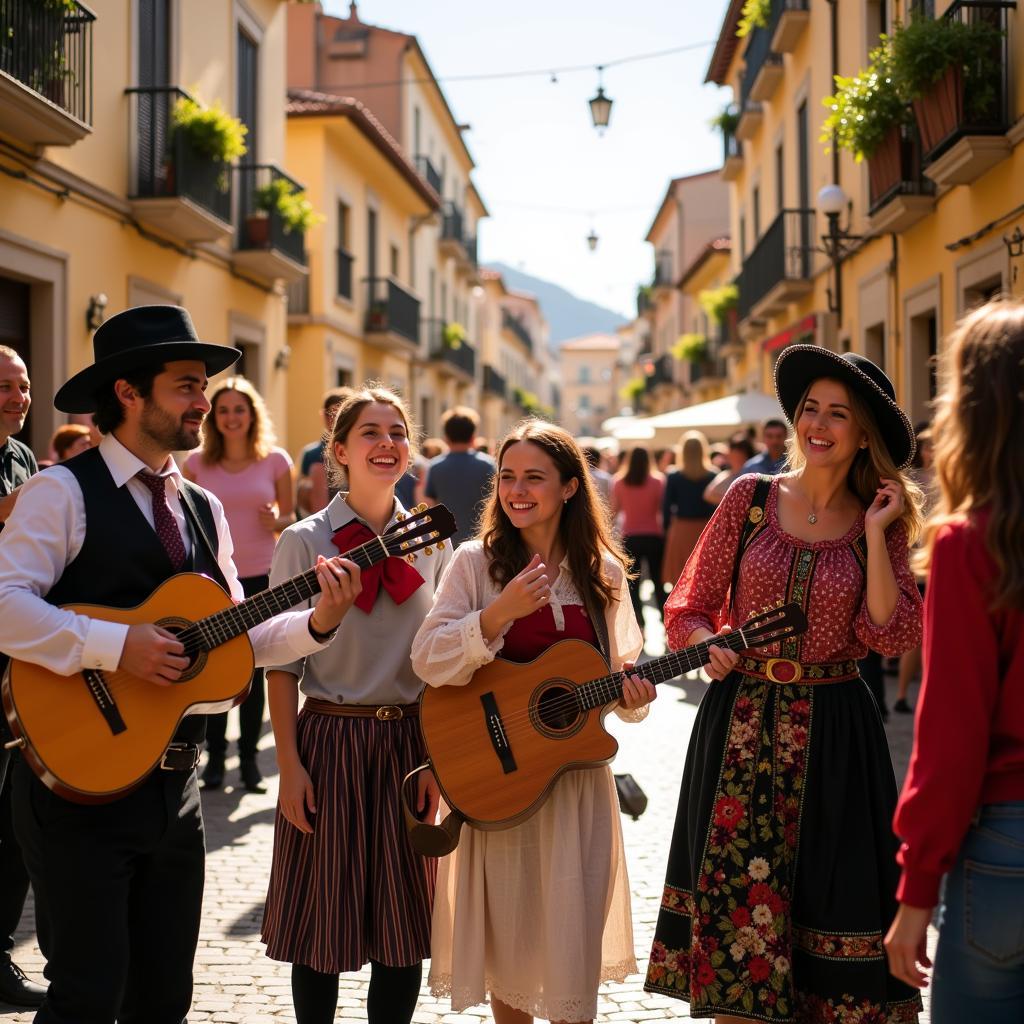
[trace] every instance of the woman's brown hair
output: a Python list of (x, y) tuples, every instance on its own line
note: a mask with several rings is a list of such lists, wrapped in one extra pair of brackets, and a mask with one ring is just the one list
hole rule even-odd
[[(907, 473), (896, 466), (877, 421), (868, 403), (858, 395), (855, 389), (840, 381), (846, 389), (849, 398), (852, 420), (867, 435), (867, 447), (857, 452), (847, 473), (847, 486), (866, 509), (873, 503), (883, 477), (897, 482), (904, 492), (904, 509), (898, 520), (905, 528), (909, 544), (913, 544), (921, 533), (923, 522), (922, 511), (923, 495), (919, 487)], [(806, 465), (806, 459), (799, 446), (797, 431), (794, 429), (787, 443), (787, 464), (789, 469), (799, 471)], [(795, 426), (803, 413), (804, 407), (814, 381), (801, 396), (793, 420)]]
[(926, 528), (921, 568), (927, 567), (937, 531), (944, 523), (975, 514), (986, 507), (990, 510), (985, 544), (999, 571), (992, 592), (992, 608), (1024, 608), (1024, 302), (999, 300), (978, 308), (962, 319), (949, 337), (939, 362), (939, 387), (932, 430), (935, 475), (938, 488), (938, 500)]
[(241, 376), (232, 376), (219, 383), (210, 396), (211, 412), (203, 423), (202, 458), (209, 465), (216, 465), (224, 456), (224, 439), (216, 423), (215, 411), (217, 400), (228, 391), (236, 392), (244, 397), (250, 409), (251, 420), (247, 438), (250, 454), (258, 460), (262, 460), (270, 454), (276, 439), (268, 411), (262, 397), (250, 381)]
[(681, 472), (689, 479), (695, 481), (717, 471), (710, 461), (707, 438), (703, 433), (697, 430), (692, 430), (685, 433), (680, 440), (679, 451), (679, 463), (681, 467)]
[(621, 565), (628, 576), (629, 559), (612, 534), (603, 504), (594, 487), (584, 455), (574, 438), (562, 428), (539, 420), (531, 419), (518, 424), (501, 443), (497, 459), (497, 468), (482, 517), (479, 534), (489, 561), (488, 572), (493, 582), (501, 588), (526, 567), (531, 557), (518, 529), (513, 526), (501, 504), (498, 493), (501, 468), (506, 451), (515, 443), (528, 442), (543, 450), (553, 461), (564, 485), (574, 478), (578, 484), (577, 490), (563, 506), (559, 522), (559, 539), (567, 555), (572, 578), (581, 592), (594, 606), (606, 608), (617, 598), (616, 587), (609, 576), (603, 559), (606, 553)]
[(347, 472), (337, 459), (334, 446), (339, 443), (344, 444), (364, 408), (369, 404), (378, 403), (391, 406), (398, 412), (404, 423), (409, 442), (409, 457), (410, 465), (416, 454), (416, 438), (410, 413), (403, 399), (394, 391), (377, 381), (368, 381), (361, 387), (352, 389), (337, 408), (332, 429), (325, 437), (329, 483), (337, 488), (347, 484)]
[(626, 486), (635, 487), (642, 487), (651, 475), (651, 458), (646, 448), (638, 446), (631, 449), (626, 467), (619, 472), (618, 476)]

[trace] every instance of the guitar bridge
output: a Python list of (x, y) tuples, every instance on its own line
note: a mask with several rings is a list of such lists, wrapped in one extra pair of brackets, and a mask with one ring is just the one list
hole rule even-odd
[(126, 731), (127, 727), (111, 694), (102, 671), (98, 670), (83, 670), (83, 675), (91, 695), (104, 718), (113, 736)]
[(517, 765), (512, 753), (495, 697), (492, 691), (481, 695), (480, 699), (484, 711), (487, 729), (494, 750), (500, 761), (505, 774), (509, 774), (517, 770)]

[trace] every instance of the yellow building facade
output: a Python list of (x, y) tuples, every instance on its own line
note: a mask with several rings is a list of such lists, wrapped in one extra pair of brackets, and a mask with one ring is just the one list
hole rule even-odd
[[(18, 59), (21, 76), (0, 71), (0, 223), (0, 341), (24, 352), (36, 396), (27, 439), (42, 455), (52, 431), (63, 419), (49, 405), (54, 390), (68, 376), (92, 361), (91, 332), (105, 316), (131, 305), (170, 302), (187, 306), (202, 339), (243, 348), (242, 370), (265, 395), (279, 432), (286, 433), (287, 407), (285, 282), (306, 274), (302, 233), (285, 238), (274, 212), (265, 241), (249, 236), (246, 226), (258, 187), (285, 172), (284, 88), (286, 5), (278, 0), (211, 5), (192, 0), (100, 0), (93, 5), (36, 5), (32, 28), (1, 24), (13, 5), (0, 12), (0, 29)], [(186, 94), (205, 104), (217, 103), (247, 124), (249, 152), (233, 166), (197, 159), (174, 124), (174, 104)]]
[[(848, 153), (828, 153), (820, 135), (827, 112), (821, 101), (834, 91), (832, 73), (851, 77), (864, 67), (881, 34), (907, 22), (920, 5), (863, 0), (835, 5), (796, 0), (772, 0), (769, 22), (741, 40), (735, 36), (743, 2), (730, 3), (708, 73), (708, 80), (732, 87), (737, 121), (725, 135), (723, 177), (730, 182), (734, 273), (740, 289), (738, 328), (747, 348), (731, 383), (770, 392), (774, 362), (787, 343), (808, 341), (865, 354), (883, 366), (894, 382), (900, 402), (914, 421), (925, 420), (934, 387), (933, 358), (958, 317), (977, 303), (1000, 293), (1020, 294), (1019, 262), (1004, 239), (1023, 223), (1024, 197), (1024, 79), (1024, 36), (1019, 13), (1011, 4), (935, 2), (934, 17), (992, 26), (1002, 34), (986, 64), (995, 98), (982, 119), (972, 121), (955, 108), (937, 136), (927, 138), (919, 127), (923, 115), (916, 104), (911, 124), (895, 139), (890, 167), (880, 155), (858, 164)], [(833, 184), (841, 188), (832, 220), (821, 207), (819, 190)], [(832, 264), (838, 236), (838, 269)]]

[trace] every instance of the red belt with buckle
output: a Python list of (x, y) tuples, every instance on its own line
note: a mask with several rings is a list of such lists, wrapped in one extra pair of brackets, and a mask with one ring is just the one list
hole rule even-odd
[(749, 656), (741, 656), (736, 668), (742, 675), (784, 685), (829, 683), (849, 681), (859, 677), (859, 667), (856, 660), (850, 660), (827, 663), (802, 663), (788, 658), (771, 658), (765, 659)]

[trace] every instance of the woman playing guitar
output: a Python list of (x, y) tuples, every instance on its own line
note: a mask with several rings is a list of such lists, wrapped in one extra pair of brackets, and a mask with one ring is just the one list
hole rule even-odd
[[(490, 832), (465, 829), (458, 850), (440, 863), (433, 922), (430, 983), (435, 995), (449, 994), (456, 1011), (489, 999), (496, 1024), (525, 1024), (535, 1015), (554, 1022), (593, 1020), (599, 983), (635, 972), (628, 885), (616, 793), (609, 768), (570, 771), (560, 776), (539, 812), (509, 830)], [(626, 557), (612, 536), (578, 444), (563, 428), (530, 420), (512, 431), (500, 447), (496, 482), (486, 505), (478, 539), (461, 544), (413, 645), (413, 669), (429, 686), (465, 685), (477, 669), (499, 656), (519, 663), (533, 660), (558, 641), (574, 637), (604, 647), (613, 669), (631, 668), (643, 640), (629, 601)], [(619, 714), (628, 721), (640, 721), (655, 693), (649, 681), (634, 675), (626, 677)]]
[[(409, 1024), (419, 995), (422, 959), (429, 954), (431, 907), (436, 861), (414, 854), (402, 824), (398, 793), (403, 777), (425, 759), (415, 702), (423, 685), (410, 667), (409, 650), (451, 553), (447, 547), (432, 559), (415, 555), (414, 565), (394, 556), (363, 572), (346, 560), (348, 604), (331, 658), (310, 657), (268, 672), (269, 701), (281, 778), (271, 876), (263, 929), (269, 958), (292, 963), (292, 990), (298, 1024), (333, 1022), (338, 998), (338, 976), (372, 963), (367, 1007), (370, 1024)], [(393, 492), (410, 461), (410, 420), (405, 406), (392, 391), (372, 385), (351, 393), (338, 407), (328, 451), (332, 469), (346, 486), (323, 510), (284, 530), (272, 561), (271, 582), (287, 578), (316, 551), (347, 551), (385, 532), (404, 513)], [(425, 772), (417, 801), (423, 817), (432, 822), (437, 810), (437, 788)], [(298, 691), (306, 700), (298, 711)]]

